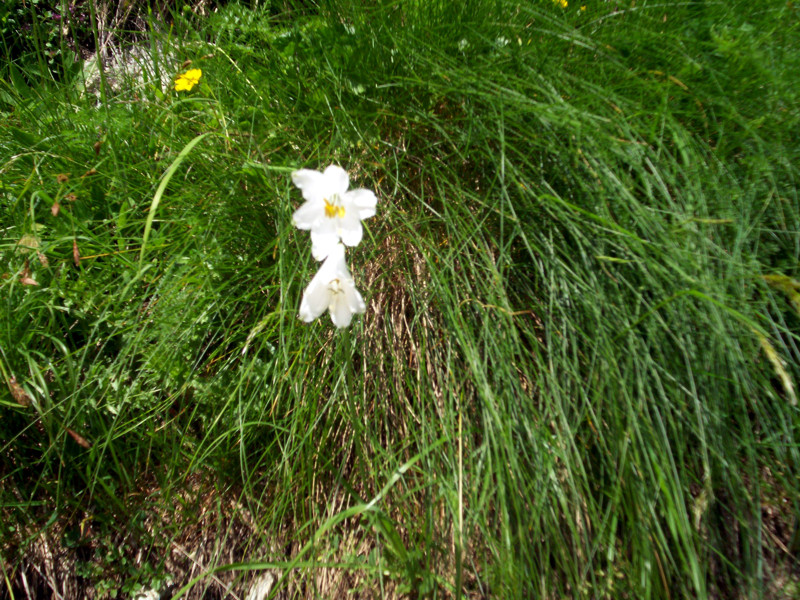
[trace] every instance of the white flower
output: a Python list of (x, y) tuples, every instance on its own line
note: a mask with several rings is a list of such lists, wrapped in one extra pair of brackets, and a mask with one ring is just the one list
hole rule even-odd
[(348, 246), (356, 246), (361, 241), (363, 233), (361, 220), (375, 215), (377, 199), (373, 192), (365, 189), (359, 189), (348, 191), (349, 179), (347, 172), (339, 166), (330, 165), (322, 173), (312, 170), (302, 169), (292, 173), (292, 180), (301, 191), (306, 202), (293, 213), (293, 222), (297, 228), (311, 231), (312, 253), (316, 260), (322, 260), (328, 256), (332, 249), (339, 241)]
[(336, 243), (331, 248), (325, 260), (305, 290), (300, 306), (299, 315), (303, 321), (310, 322), (320, 316), (326, 309), (330, 311), (331, 318), (335, 326), (342, 328), (349, 326), (353, 314), (365, 313), (366, 306), (362, 297), (356, 288), (345, 261), (345, 249), (341, 243)]

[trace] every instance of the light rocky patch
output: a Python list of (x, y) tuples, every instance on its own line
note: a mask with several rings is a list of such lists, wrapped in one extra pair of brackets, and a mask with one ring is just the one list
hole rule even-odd
[[(166, 93), (179, 69), (178, 61), (173, 52), (164, 50), (160, 45), (152, 46), (146, 42), (121, 47), (108, 45), (109, 56), (102, 61), (108, 92), (115, 94), (130, 91), (134, 94), (154, 88), (160, 93)], [(101, 91), (100, 53), (95, 53), (83, 63), (84, 94), (95, 96), (99, 104), (102, 96)]]
[(245, 600), (264, 600), (269, 596), (275, 581), (275, 579), (271, 573), (266, 573), (255, 581), (251, 587), (247, 595)]

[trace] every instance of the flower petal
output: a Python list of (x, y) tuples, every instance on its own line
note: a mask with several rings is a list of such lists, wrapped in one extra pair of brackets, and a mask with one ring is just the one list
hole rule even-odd
[(350, 213), (345, 213), (344, 217), (338, 220), (338, 234), (345, 245), (352, 247), (357, 246), (361, 241), (363, 234), (363, 229), (360, 220), (355, 212), (351, 211)]
[(327, 257), (305, 290), (298, 317), (307, 322), (312, 321), (322, 314), (326, 309), (330, 310), (332, 322), (339, 328), (346, 327), (351, 323), (353, 314), (365, 312), (366, 307), (362, 297), (356, 289), (345, 259), (345, 247), (340, 243), (334, 243), (328, 250)]
[[(340, 275), (339, 280), (342, 292), (331, 297), (333, 304), (330, 308), (332, 321), (338, 327), (346, 327), (350, 325), (353, 315), (365, 312), (366, 306), (361, 295), (355, 287), (353, 280), (349, 277), (349, 273), (344, 273)], [(346, 272), (346, 264), (343, 267)]]
[(350, 309), (346, 300), (343, 294), (337, 294), (336, 297), (335, 302), (330, 308), (331, 317), (332, 321), (336, 327), (341, 328), (348, 327), (352, 320), (353, 313)]
[(339, 236), (336, 234), (315, 234), (312, 230), (312, 255), (315, 260), (319, 261), (327, 259), (331, 251), (331, 249), (339, 243)]
[(377, 199), (375, 195), (372, 191), (365, 189), (356, 189), (347, 193), (344, 201), (347, 208), (355, 207), (359, 218), (362, 219), (370, 218), (376, 214), (376, 209)]
[(293, 213), (292, 219), (295, 226), (302, 230), (308, 230), (313, 228), (324, 216), (324, 202), (307, 201)]
[(351, 276), (345, 259), (345, 247), (341, 244), (337, 243), (331, 250), (329, 254), (329, 258), (326, 262), (330, 269), (331, 274), (341, 280), (351, 280)]
[(304, 293), (299, 311), (299, 317), (306, 322), (311, 322), (317, 318), (328, 308), (330, 301), (330, 293), (326, 285), (315, 277), (307, 287)]
[(346, 283), (344, 288), (345, 294), (345, 299), (350, 310), (355, 314), (363, 314), (366, 310), (366, 305), (361, 295), (356, 288), (352, 280), (350, 280), (348, 286)]
[(336, 246), (342, 246), (339, 243), (339, 236), (334, 219), (323, 218), (311, 231), (312, 249), (312, 254), (316, 260), (322, 260), (329, 256)]
[(310, 201), (321, 201), (327, 195), (327, 184), (325, 176), (320, 172), (308, 169), (300, 169), (292, 173), (292, 179), (294, 183), (301, 191), (304, 198)]
[(337, 165), (330, 165), (325, 170), (323, 174), (326, 182), (326, 192), (331, 195), (335, 194), (344, 195), (347, 191), (349, 184), (349, 177), (346, 171)]
[(312, 321), (321, 315), (329, 307), (331, 300), (331, 293), (329, 287), (330, 281), (338, 277), (336, 261), (326, 260), (320, 267), (304, 291), (299, 313), (300, 318), (306, 322)]

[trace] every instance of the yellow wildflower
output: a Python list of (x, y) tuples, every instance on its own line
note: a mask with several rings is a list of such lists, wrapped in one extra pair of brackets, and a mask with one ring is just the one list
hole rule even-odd
[(191, 69), (185, 73), (181, 74), (176, 78), (175, 85), (175, 91), (189, 91), (198, 83), (203, 71), (199, 69)]

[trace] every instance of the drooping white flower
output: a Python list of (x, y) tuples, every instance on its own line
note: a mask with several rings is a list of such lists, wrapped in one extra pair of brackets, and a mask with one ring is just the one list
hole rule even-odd
[(293, 222), (298, 229), (311, 230), (312, 254), (316, 260), (323, 260), (340, 241), (347, 246), (357, 246), (363, 235), (361, 220), (375, 215), (377, 199), (372, 191), (365, 189), (357, 189), (348, 191), (349, 179), (347, 172), (339, 166), (331, 165), (322, 172), (306, 169), (297, 170), (292, 173), (292, 180), (301, 191), (306, 202), (293, 213)]
[(299, 317), (306, 322), (310, 322), (317, 318), (326, 310), (330, 311), (332, 322), (339, 328), (347, 327), (351, 322), (353, 314), (365, 313), (366, 306), (362, 297), (356, 288), (346, 263), (344, 246), (340, 243), (336, 243), (331, 247), (327, 257), (305, 290), (299, 312)]

